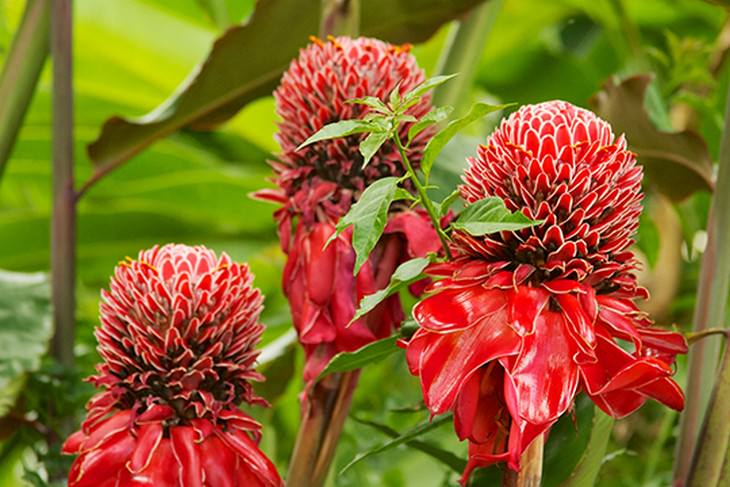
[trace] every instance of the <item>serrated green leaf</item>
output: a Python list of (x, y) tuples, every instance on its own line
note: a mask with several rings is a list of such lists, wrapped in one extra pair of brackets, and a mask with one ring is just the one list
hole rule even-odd
[(441, 75), (430, 78), (415, 87), (403, 96), (403, 104), (413, 101), (417, 101), (420, 97), (424, 95), (429, 91), (459, 75), (457, 73), (447, 75)]
[[(410, 447), (420, 451), (430, 456), (458, 473), (462, 473), (466, 466), (466, 462), (462, 459), (451, 452), (443, 449), (424, 441), (415, 439), (404, 443)], [(395, 430), (387, 425), (354, 416), (350, 416), (353, 420), (363, 425), (368, 426), (392, 438), (397, 438), (401, 435)], [(422, 407), (417, 411), (423, 411)]]
[(361, 120), (344, 120), (325, 125), (295, 149), (299, 150), (313, 143), (324, 140), (339, 138), (355, 134), (370, 132), (378, 129), (378, 126), (371, 121)]
[(388, 356), (400, 350), (396, 345), (397, 336), (392, 336), (368, 344), (352, 352), (341, 352), (334, 356), (328, 363), (317, 378), (318, 381), (332, 373), (346, 372), (359, 369), (371, 363), (379, 361)]
[(366, 166), (384, 143), (388, 140), (389, 136), (388, 132), (372, 132), (360, 143), (359, 150), (363, 157), (363, 163), (362, 167)]
[(52, 333), (50, 294), (47, 276), (41, 273), (27, 274), (4, 271), (0, 271), (0, 342), (3, 346), (0, 350), (0, 418), (14, 404), (25, 374), (36, 370), (40, 367), (41, 359), (47, 349)]
[(502, 200), (497, 197), (490, 197), (478, 201), (466, 207), (452, 224), (452, 228), (464, 231), (474, 236), (481, 236), (502, 231), (514, 231), (540, 224), (543, 222), (535, 221), (527, 217), (519, 211), (513, 213), (508, 210)]
[(445, 415), (430, 422), (424, 422), (409, 430), (401, 435), (371, 449), (360, 453), (353, 458), (340, 472), (340, 476), (346, 471), (356, 464), (368, 458), (392, 449), (400, 445), (408, 442), (451, 421), (451, 415)]
[(365, 105), (375, 110), (384, 114), (390, 113), (390, 109), (386, 106), (384, 102), (378, 98), (374, 96), (365, 96), (365, 97), (350, 99), (345, 103), (354, 104), (358, 104)]
[(448, 142), (461, 130), (470, 124), (488, 114), (505, 108), (511, 106), (511, 104), (501, 105), (491, 105), (483, 103), (477, 103), (472, 106), (467, 114), (462, 118), (452, 121), (429, 141), (424, 151), (420, 167), (427, 179), (429, 175), (435, 159)]
[(591, 432), (588, 444), (578, 465), (571, 475), (569, 479), (562, 483), (559, 487), (588, 487), (593, 486), (603, 463), (608, 443), (610, 438), (614, 423), (613, 419), (604, 413), (597, 407), (595, 407)]
[(399, 179), (395, 177), (387, 177), (378, 180), (364, 190), (360, 198), (339, 221), (335, 231), (326, 244), (327, 245), (348, 227), (353, 225), (352, 245), (356, 255), (356, 260), (353, 274), (357, 274), (381, 236), (387, 222), (388, 210), (396, 195)]
[(408, 143), (409, 145), (418, 134), (428, 127), (446, 120), (453, 110), (453, 107), (446, 106), (442, 107), (435, 107), (419, 120), (410, 127), (408, 134)]
[(425, 257), (408, 260), (397, 267), (392, 276), (388, 286), (372, 294), (364, 296), (360, 301), (360, 305), (350, 323), (355, 321), (374, 309), (381, 302), (417, 280), (423, 277), (423, 272), (430, 262), (430, 258)]

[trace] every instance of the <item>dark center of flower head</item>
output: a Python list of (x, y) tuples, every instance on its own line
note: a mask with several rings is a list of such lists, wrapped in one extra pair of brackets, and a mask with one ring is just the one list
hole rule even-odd
[[(335, 140), (322, 141), (296, 151), (298, 146), (325, 125), (338, 121), (362, 118), (369, 110), (367, 106), (349, 103), (350, 99), (371, 96), (387, 101), (391, 91), (398, 87), (402, 93), (414, 87), (426, 78), (407, 49), (374, 39), (341, 37), (324, 42), (317, 40), (301, 51), (299, 58), (292, 62), (275, 93), (277, 113), (281, 118), (277, 137), (282, 149), (280, 160), (275, 166), (278, 176), (277, 181), (288, 197), (306, 199), (300, 193), (316, 193), (322, 184), (333, 183), (343, 195), (330, 193), (327, 198), (346, 207), (373, 181), (386, 176), (401, 176), (406, 173), (397, 149), (392, 142), (386, 142), (364, 169), (359, 144), (367, 135), (359, 134)], [(429, 132), (424, 132), (414, 140), (409, 151), (411, 162), (417, 166)], [(430, 100), (425, 98), (408, 110), (410, 115), (421, 117), (431, 109)], [(406, 141), (408, 126), (401, 129), (401, 138)]]
[(251, 286), (252, 276), (246, 266), (235, 264), (224, 253), (218, 260), (214, 253), (204, 248), (169, 245), (141, 252), (138, 260), (128, 260), (117, 267), (108, 292), (104, 291), (101, 307), (102, 326), (97, 329), (100, 354), (105, 361), (92, 381), (108, 388), (108, 406), (124, 409), (138, 408), (143, 409), (155, 404), (169, 405), (182, 421), (197, 418), (215, 418), (217, 413), (242, 402), (264, 402), (254, 395), (250, 381), (260, 379), (253, 367), (258, 354), (254, 348), (264, 328), (258, 321), (262, 300), (260, 292)]
[(469, 203), (490, 196), (500, 196), (511, 211), (521, 211), (530, 218), (545, 221), (540, 225), (515, 232), (504, 232), (479, 238), (460, 233), (455, 236), (458, 247), (464, 252), (481, 256), (489, 260), (508, 262), (513, 269), (524, 263), (533, 268), (530, 279), (540, 282), (562, 278), (584, 281), (601, 292), (610, 292), (622, 288), (635, 288), (635, 282), (629, 275), (636, 263), (630, 250), (641, 209), (641, 168), (636, 165), (634, 154), (627, 150), (623, 137), (615, 139), (608, 124), (591, 113), (565, 102), (556, 101), (522, 108), (507, 119), (479, 150), (477, 158), (471, 159), (461, 189), (462, 195)]

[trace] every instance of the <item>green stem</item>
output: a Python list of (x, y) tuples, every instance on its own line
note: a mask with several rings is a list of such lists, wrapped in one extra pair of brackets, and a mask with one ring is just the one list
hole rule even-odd
[(31, 101), (49, 50), (49, 0), (28, 0), (20, 25), (16, 33), (5, 61), (0, 79), (0, 180), (2, 176), (22, 123), (24, 116)]
[(452, 256), (448, 245), (449, 239), (441, 226), (439, 214), (428, 195), (425, 187), (420, 180), (417, 174), (413, 168), (407, 156), (405, 148), (397, 133), (393, 138), (399, 150), (400, 154), (409, 176), (417, 191), (422, 205), (427, 212), (434, 228), (440, 240), (446, 256), (450, 260)]
[(322, 0), (322, 13), (320, 29), (320, 36), (325, 37), (330, 35), (335, 36), (346, 35), (352, 37), (359, 35), (360, 23), (360, 0)]
[[(730, 95), (726, 103), (725, 124), (720, 151), (718, 175), (708, 219), (707, 232), (707, 246), (703, 256), (694, 319), (694, 332), (700, 332), (717, 323), (724, 323), (730, 278), (730, 228)], [(708, 455), (717, 455), (715, 444), (699, 444), (698, 462), (691, 462), (697, 443), (697, 432), (707, 409), (709, 416), (706, 420), (712, 427), (729, 428), (730, 424), (727, 420), (728, 402), (725, 409), (717, 409), (718, 391), (714, 391), (714, 399), (710, 404), (711, 382), (708, 378), (716, 375), (721, 340), (710, 338), (696, 342), (689, 354), (688, 382), (685, 391), (687, 399), (686, 409), (682, 415), (681, 428), (676, 455), (674, 479), (675, 486), (685, 485), (691, 464), (695, 463), (693, 478), (709, 478), (707, 468)], [(717, 381), (716, 390), (723, 381), (730, 382), (730, 370), (725, 370)], [(715, 436), (722, 430), (706, 431), (706, 435)], [(724, 424), (715, 425), (719, 414)], [(703, 474), (695, 471), (701, 466)], [(726, 357), (725, 369), (730, 366)], [(716, 485), (707, 482), (707, 487)]]
[(461, 109), (468, 105), (468, 95), (474, 79), (484, 45), (492, 30), (497, 15), (501, 8), (503, 0), (490, 0), (473, 9), (465, 19), (453, 26), (437, 64), (435, 72), (439, 75), (457, 73), (461, 74), (449, 82), (438, 87), (434, 90), (433, 101), (435, 106), (453, 106), (456, 113), (460, 113)]
[(73, 112), (72, 67), (72, 0), (53, 0), (52, 30), (53, 84), (53, 206), (51, 250), (52, 286), (55, 332), (53, 340), (53, 354), (62, 365), (71, 366), (74, 361), (75, 281), (75, 218)]

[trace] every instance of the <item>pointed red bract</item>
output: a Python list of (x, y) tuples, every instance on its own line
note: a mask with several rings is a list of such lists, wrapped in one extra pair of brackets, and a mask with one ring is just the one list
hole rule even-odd
[(684, 395), (672, 378), (675, 355), (686, 352), (686, 342), (680, 334), (655, 328), (633, 300), (646, 297), (646, 291), (638, 286), (634, 273), (636, 262), (630, 249), (641, 209), (641, 171), (622, 136), (615, 139), (608, 124), (589, 112), (562, 101), (523, 107), (501, 124), (467, 167), (460, 193), (467, 204), (493, 195), (502, 198), (508, 208), (544, 223), (514, 232), (502, 232), (476, 237), (461, 231), (454, 231), (453, 261), (432, 266), (428, 272), (441, 279), (425, 290), (429, 295), (415, 306), (414, 317), (421, 327), (406, 345), (406, 356), (411, 373), (420, 376), (424, 399), (433, 415), (453, 410), (457, 436), (469, 440), (469, 461), (461, 483), (466, 484), (472, 469), (505, 460), (511, 469), (519, 469), (520, 456), (532, 441), (572, 408), (576, 394), (583, 389), (606, 414), (620, 418), (638, 409), (649, 397), (675, 409), (683, 409)]
[[(323, 41), (315, 39), (291, 64), (274, 94), (280, 122), (277, 138), (282, 150), (273, 166), (278, 189), (259, 191), (257, 197), (283, 205), (275, 214), (282, 248), (287, 255), (282, 285), (290, 304), (293, 322), (306, 355), (304, 374), (308, 387), (336, 353), (355, 350), (373, 341), (390, 335), (403, 319), (403, 313), (397, 296), (389, 298), (366, 316), (350, 325), (361, 298), (386, 286), (396, 266), (406, 260), (439, 250), (439, 241), (426, 214), (398, 203), (393, 207), (383, 236), (357, 275), (353, 275), (355, 255), (351, 242), (352, 230), (346, 231), (324, 248), (338, 221), (358, 199), (363, 190), (374, 181), (385, 176), (402, 177), (406, 172), (397, 148), (391, 141), (385, 142), (365, 168), (358, 146), (367, 134), (357, 134), (339, 139), (320, 141), (298, 150), (301, 144), (328, 123), (364, 117), (371, 109), (366, 105), (348, 102), (354, 98), (373, 97), (387, 103), (391, 92), (396, 89), (402, 94), (424, 81), (425, 76), (406, 46), (398, 47), (375, 39), (338, 37)], [(409, 161), (418, 168), (425, 142), (434, 131), (430, 128), (418, 134), (408, 148)], [(431, 109), (430, 96), (425, 96), (408, 110), (408, 116), (421, 117)], [(400, 136), (405, 142), (410, 124), (401, 126)], [(425, 283), (417, 283), (410, 290), (420, 294)]]
[(235, 263), (224, 253), (219, 258), (207, 248), (169, 245), (140, 252), (138, 260), (128, 259), (117, 266), (108, 291), (102, 291), (101, 325), (96, 332), (99, 353), (104, 361), (97, 368), (98, 374), (88, 380), (104, 390), (92, 398), (86, 406), (89, 412), (81, 430), (70, 437), (63, 446), (64, 453), (77, 455), (69, 474), (69, 487), (102, 486), (211, 487), (222, 486), (241, 487), (245, 486), (278, 487), (283, 485), (274, 466), (256, 446), (261, 435), (261, 425), (236, 408), (242, 402), (265, 405), (265, 401), (254, 394), (250, 381), (263, 379), (253, 368), (259, 352), (255, 349), (264, 328), (258, 321), (263, 297), (252, 285), (253, 277), (247, 266)]

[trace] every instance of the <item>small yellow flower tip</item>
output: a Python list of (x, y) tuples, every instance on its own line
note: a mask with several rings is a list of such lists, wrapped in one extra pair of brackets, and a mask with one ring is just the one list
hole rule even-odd
[(405, 43), (399, 46), (394, 46), (394, 53), (399, 54), (404, 53), (408, 53), (412, 50), (413, 45), (409, 43)]
[(326, 39), (330, 42), (338, 49), (342, 50), (344, 48), (343, 47), (337, 40), (333, 35), (327, 35)]
[(141, 265), (150, 269), (157, 273), (159, 273), (158, 269), (153, 265), (145, 261), (139, 261)]
[(310, 42), (319, 46), (319, 47), (323, 47), (326, 45), (325, 44), (322, 40), (317, 37), (313, 35), (310, 35), (309, 38)]

